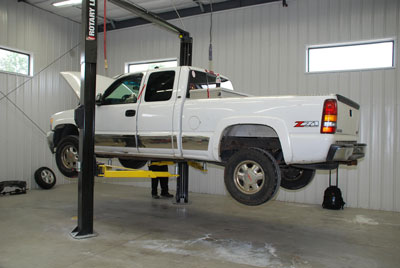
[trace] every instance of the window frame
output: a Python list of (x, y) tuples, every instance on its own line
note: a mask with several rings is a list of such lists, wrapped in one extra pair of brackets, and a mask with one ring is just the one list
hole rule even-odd
[(12, 72), (0, 69), (0, 73), (10, 74), (23, 76), (32, 77), (33, 75), (33, 60), (34, 58), (33, 53), (26, 51), (8, 47), (4, 46), (0, 46), (0, 50), (4, 50), (28, 56), (28, 74), (20, 73), (16, 72)]
[[(176, 63), (177, 65), (173, 67), (177, 67), (179, 66), (177, 58), (166, 58), (164, 59), (159, 59), (140, 61), (130, 62), (126, 62), (125, 65), (124, 71), (126, 74), (129, 73), (129, 66), (133, 65), (146, 64), (162, 63), (163, 62), (176, 61)], [(146, 70), (141, 70), (141, 72), (146, 72), (154, 69), (148, 69)], [(172, 67), (165, 67), (168, 68), (174, 68)], [(136, 72), (131, 72), (134, 73)]]
[[(396, 68), (396, 52), (397, 38), (393, 37), (391, 38), (377, 39), (369, 40), (357, 41), (337, 43), (324, 44), (314, 45), (310, 45), (306, 46), (305, 70), (306, 75), (307, 74), (329, 73), (348, 72), (371, 71), (377, 70), (394, 69)], [(315, 71), (310, 71), (310, 62), (309, 53), (310, 49), (327, 48), (341, 47), (352, 46), (363, 45), (374, 44), (387, 43), (389, 42), (393, 42), (392, 57), (392, 66), (386, 67), (377, 67), (367, 68), (349, 69), (333, 70)]]

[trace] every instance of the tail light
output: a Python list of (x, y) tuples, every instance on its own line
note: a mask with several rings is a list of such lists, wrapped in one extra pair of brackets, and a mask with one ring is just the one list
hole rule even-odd
[(323, 113), (321, 123), (321, 133), (326, 134), (333, 134), (336, 132), (337, 120), (337, 103), (336, 99), (328, 99), (324, 101)]

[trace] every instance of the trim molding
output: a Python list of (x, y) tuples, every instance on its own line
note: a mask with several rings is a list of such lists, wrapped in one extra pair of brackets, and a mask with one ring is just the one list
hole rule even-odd
[(136, 136), (134, 135), (115, 135), (101, 134), (97, 134), (99, 135), (95, 135), (95, 146), (102, 146), (123, 147), (127, 147), (136, 148)]
[[(99, 134), (95, 136), (95, 145), (98, 146), (125, 147), (136, 148), (167, 149), (178, 149), (178, 143), (177, 136), (166, 135), (162, 136), (137, 136), (138, 142), (136, 145), (136, 135), (115, 135)], [(210, 138), (205, 136), (182, 136), (182, 150), (201, 150), (206, 151), (208, 150), (209, 142)]]
[(172, 137), (173, 136), (170, 135), (166, 136), (138, 136), (138, 147), (141, 148), (170, 149), (172, 149)]
[(185, 150), (202, 150), (206, 151), (208, 150), (209, 142), (209, 137), (201, 136), (183, 136), (182, 139), (182, 149)]

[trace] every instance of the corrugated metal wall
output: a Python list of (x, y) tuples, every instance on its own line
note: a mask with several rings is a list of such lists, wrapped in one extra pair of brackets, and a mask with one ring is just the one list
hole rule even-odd
[[(348, 206), (374, 209), (400, 211), (400, 118), (399, 69), (331, 73), (321, 74), (305, 74), (305, 47), (309, 45), (397, 37), (400, 32), (399, 12), (400, 4), (399, 0), (288, 0), (289, 8), (283, 8), (280, 2), (240, 9), (226, 11), (214, 14), (213, 34), (214, 64), (213, 69), (230, 77), (233, 81), (237, 90), (256, 95), (315, 94), (339, 93), (353, 99), (361, 104), (361, 141), (368, 144), (367, 155), (356, 167), (344, 167), (340, 169), (340, 186)], [(108, 37), (109, 76), (124, 72), (124, 62), (164, 58), (179, 57), (179, 42), (176, 37), (154, 26), (149, 25), (109, 32)], [(183, 19), (185, 27), (194, 37), (194, 50), (193, 65), (208, 68), (209, 14)], [(321, 204), (324, 190), (328, 185), (327, 172), (318, 172), (313, 182), (304, 190), (292, 192), (280, 190), (278, 199), (293, 202)], [(208, 176), (196, 171), (191, 171), (190, 190), (195, 192), (219, 194), (225, 194), (222, 169), (217, 167), (209, 169)], [(99, 63), (102, 58), (102, 44), (99, 46)], [(396, 67), (398, 63), (398, 43), (396, 43)], [(99, 73), (106, 73), (100, 65)], [(177, 19), (174, 23), (181, 26)]]
[[(34, 63), (34, 76), (30, 77), (4, 73), (0, 71), (0, 181), (9, 180), (27, 180), (29, 189), (37, 187), (33, 179), (33, 175), (36, 169), (42, 166), (50, 167), (57, 175), (58, 183), (64, 183), (68, 182), (58, 171), (53, 156), (49, 150), (44, 132), (49, 131), (49, 119), (52, 114), (59, 111), (73, 108), (77, 105), (78, 101), (73, 92), (59, 74), (60, 71), (71, 70), (79, 70), (79, 47), (76, 47), (79, 41), (80, 25), (23, 3), (19, 3), (14, 0), (1, 0), (0, 5), (0, 47), (3, 46), (33, 53)], [(35, 123), (28, 120), (24, 113)]]

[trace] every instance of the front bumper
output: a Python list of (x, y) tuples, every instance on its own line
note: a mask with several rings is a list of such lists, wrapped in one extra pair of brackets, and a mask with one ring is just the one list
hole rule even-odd
[(48, 133), (47, 131), (47, 140), (49, 148), (52, 153), (54, 153), (54, 133), (53, 131), (49, 131)]
[(330, 148), (328, 153), (327, 160), (329, 162), (350, 162), (364, 157), (365, 156), (365, 152), (366, 144), (354, 143), (341, 143), (337, 144), (332, 144)]

